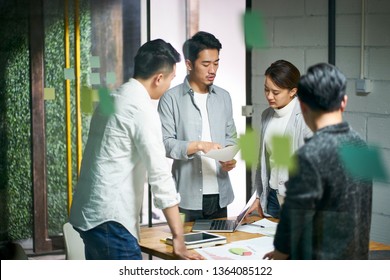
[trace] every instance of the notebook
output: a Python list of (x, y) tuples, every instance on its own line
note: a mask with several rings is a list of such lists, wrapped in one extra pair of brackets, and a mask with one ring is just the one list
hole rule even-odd
[(241, 212), (236, 218), (235, 220), (221, 220), (207, 219), (203, 219), (195, 220), (192, 229), (193, 232), (203, 231), (216, 232), (234, 232), (237, 228), (241, 224), (250, 208), (256, 198), (256, 192), (254, 192), (254, 193), (245, 206)]

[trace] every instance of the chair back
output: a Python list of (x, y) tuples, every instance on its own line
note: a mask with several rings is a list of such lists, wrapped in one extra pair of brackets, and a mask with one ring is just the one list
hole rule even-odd
[(73, 227), (69, 222), (68, 222), (63, 225), (63, 232), (65, 245), (66, 257), (67, 260), (85, 260), (84, 244), (82, 239), (79, 234)]

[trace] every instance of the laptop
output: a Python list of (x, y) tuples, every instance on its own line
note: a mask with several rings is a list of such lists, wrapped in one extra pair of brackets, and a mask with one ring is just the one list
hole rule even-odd
[(238, 216), (237, 216), (235, 220), (229, 220), (207, 219), (203, 219), (195, 220), (192, 229), (193, 232), (205, 231), (214, 232), (233, 232), (240, 226), (251, 206), (256, 198), (256, 191), (254, 193)]

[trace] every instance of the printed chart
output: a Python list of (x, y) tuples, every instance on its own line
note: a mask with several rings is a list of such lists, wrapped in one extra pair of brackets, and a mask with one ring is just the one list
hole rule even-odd
[(196, 251), (207, 259), (212, 260), (258, 260), (262, 259), (264, 255), (274, 249), (273, 244), (273, 237), (264, 236), (262, 237), (245, 240), (234, 242), (224, 245), (218, 246), (199, 249), (196, 249)]

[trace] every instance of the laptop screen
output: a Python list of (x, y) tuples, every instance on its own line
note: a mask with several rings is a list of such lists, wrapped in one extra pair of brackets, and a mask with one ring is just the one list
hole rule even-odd
[(256, 192), (254, 192), (249, 200), (246, 204), (242, 211), (240, 213), (237, 217), (235, 222), (235, 226), (238, 226), (242, 221), (247, 213), (249, 209), (252, 205), (256, 198)]

